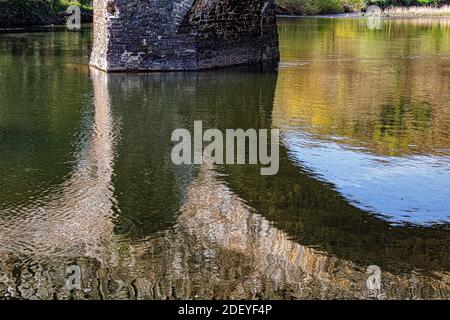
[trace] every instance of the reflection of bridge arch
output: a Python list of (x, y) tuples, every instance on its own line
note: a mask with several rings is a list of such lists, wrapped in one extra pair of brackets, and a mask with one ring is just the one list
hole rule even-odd
[[(308, 298), (365, 297), (366, 261), (359, 264), (361, 256), (330, 250), (342, 259), (292, 241), (290, 237), (306, 231), (306, 243), (327, 249), (337, 232), (362, 240), (372, 239), (378, 231), (388, 231), (383, 225), (368, 219), (369, 238), (339, 228), (327, 229), (332, 222), (331, 209), (320, 207), (315, 216), (312, 211), (316, 206), (312, 203), (310, 215), (295, 218), (293, 208), (278, 206), (284, 201), (307, 192), (321, 195), (318, 200), (336, 199), (337, 195), (327, 186), (301, 174), (298, 168), (285, 160), (282, 164), (282, 178), (268, 181), (253, 175), (253, 168), (225, 168), (231, 175), (227, 177), (219, 176), (214, 168), (202, 167), (198, 173), (185, 167), (179, 176), (186, 174), (188, 183), (175, 184), (185, 189), (173, 227), (165, 227), (148, 234), (143, 229), (140, 237), (129, 237), (132, 229), (117, 229), (122, 220), (113, 216), (113, 209), (125, 218), (127, 214), (119, 201), (119, 186), (115, 184), (117, 176), (129, 172), (118, 172), (118, 138), (114, 124), (121, 117), (121, 139), (128, 142), (126, 123), (131, 118), (123, 113), (116, 118), (115, 111), (129, 112), (128, 106), (138, 97), (159, 97), (160, 90), (173, 93), (169, 98), (174, 105), (178, 100), (173, 95), (181, 96), (189, 108), (172, 110), (166, 101), (152, 100), (152, 110), (139, 109), (155, 116), (154, 125), (161, 122), (161, 117), (173, 112), (168, 121), (178, 127), (184, 115), (189, 120), (203, 115), (206, 122), (219, 126), (267, 126), (276, 78), (272, 75), (252, 73), (238, 74), (239, 82), (232, 72), (191, 75), (116, 75), (93, 71), (95, 118), (89, 146), (80, 158), (78, 168), (65, 185), (62, 199), (45, 207), (41, 214), (33, 219), (29, 216), (16, 225), (12, 220), (9, 230), (1, 230), (0, 290), (12, 292), (17, 296), (49, 298), (55, 296), (66, 298), (71, 294), (63, 289), (65, 267), (75, 262), (83, 269), (83, 287), (89, 290), (75, 293), (77, 298), (192, 298), (196, 295), (206, 298)], [(386, 271), (383, 275), (386, 282), (385, 295), (389, 297), (429, 297), (430, 287), (440, 289), (432, 291), (439, 297), (448, 297), (448, 274), (436, 272), (444, 278), (438, 280), (412, 272), (399, 275)], [(337, 199), (333, 204), (344, 211), (343, 218), (360, 228), (364, 219), (346, 206), (345, 201)], [(236, 118), (232, 108), (242, 108), (246, 106), (249, 116)], [(86, 201), (78, 202), (68, 199), (81, 189)], [(262, 215), (257, 214), (241, 200), (249, 201)], [(234, 95), (222, 91), (225, 85), (230, 85)], [(320, 232), (320, 225), (325, 226), (324, 232), (331, 231), (325, 238)], [(231, 109), (221, 110), (219, 102), (225, 103)], [(254, 196), (262, 190), (264, 201)], [(163, 112), (157, 113), (161, 106), (169, 106)], [(250, 177), (251, 185), (243, 184)], [(306, 201), (316, 199), (305, 196)], [(1, 226), (9, 225), (2, 221)]]
[(194, 70), (233, 65), (256, 63), (266, 61), (277, 61), (279, 57), (277, 31), (274, 0), (125, 0), (97, 0), (94, 4), (94, 42), (90, 65), (106, 71), (117, 71)]

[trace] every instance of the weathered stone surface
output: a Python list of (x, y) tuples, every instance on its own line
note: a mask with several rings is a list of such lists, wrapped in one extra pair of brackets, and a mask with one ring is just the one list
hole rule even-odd
[[(67, 16), (66, 12), (68, 5), (65, 5), (58, 2), (45, 0), (0, 0), (0, 28), (19, 28), (36, 25), (39, 26), (44, 25), (61, 24), (65, 24), (67, 20)], [(81, 16), (82, 22), (92, 22), (92, 12), (81, 8)]]
[(234, 65), (256, 63), (279, 60), (278, 39), (276, 27), (275, 5), (273, 0), (95, 0), (94, 5), (94, 44), (90, 65), (106, 71), (149, 71), (172, 70), (195, 70)]

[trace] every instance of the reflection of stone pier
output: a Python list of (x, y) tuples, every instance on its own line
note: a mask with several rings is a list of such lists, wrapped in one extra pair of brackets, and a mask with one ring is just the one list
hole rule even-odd
[(94, 40), (91, 65), (103, 70), (114, 71), (196, 70), (242, 64), (248, 64), (279, 60), (275, 5), (274, 0), (243, 0), (239, 1), (223, 0), (196, 1), (192, 0), (96, 0), (94, 7)]
[[(137, 254), (156, 258), (155, 263), (148, 264), (146, 268), (148, 273), (154, 275), (154, 283), (142, 278), (141, 282), (154, 289), (147, 298), (157, 299), (176, 298), (191, 298), (196, 295), (201, 298), (212, 299), (286, 298), (307, 299), (312, 297), (321, 298), (367, 298), (371, 295), (366, 286), (367, 275), (365, 266), (360, 266), (350, 261), (336, 258), (308, 247), (303, 246), (289, 239), (287, 235), (273, 226), (268, 220), (255, 213), (247, 206), (220, 181), (220, 176), (210, 168), (203, 167), (197, 178), (189, 188), (187, 200), (175, 228), (154, 239), (144, 242), (133, 248)], [(424, 298), (434, 289), (437, 297), (448, 296), (450, 288), (449, 276), (445, 274), (438, 280), (412, 273), (408, 275), (399, 276), (388, 273), (382, 273), (384, 288), (381, 295), (388, 298)], [(165, 261), (158, 269), (153, 266)]]
[[(239, 117), (239, 125), (244, 127), (257, 122), (264, 126), (270, 110), (261, 110), (261, 106), (271, 107), (275, 79), (271, 75), (239, 74), (240, 82), (235, 81), (233, 74), (207, 73), (198, 74), (118, 75), (93, 71), (94, 101), (92, 124), (79, 151), (75, 168), (53, 200), (42, 206), (23, 207), (17, 217), (0, 214), (0, 297), (36, 299), (99, 299), (254, 298), (366, 298), (371, 296), (366, 287), (366, 264), (351, 261), (361, 261), (360, 253), (348, 256), (346, 252), (337, 252), (339, 257), (299, 243), (290, 238), (294, 230), (315, 236), (307, 241), (325, 244), (335, 240), (339, 229), (325, 229), (331, 224), (328, 212), (293, 218), (291, 208), (279, 207), (269, 212), (260, 211), (264, 217), (246, 204), (246, 199), (234, 189), (246, 191), (265, 182), (252, 178), (254, 185), (237, 187), (233, 180), (245, 173), (229, 171), (230, 176), (222, 177), (215, 168), (204, 166), (197, 170), (183, 167), (152, 171), (155, 175), (149, 184), (134, 180), (150, 167), (157, 166), (170, 150), (170, 144), (161, 143), (161, 137), (170, 137), (171, 129), (198, 116), (197, 102), (206, 101), (207, 107), (223, 105), (245, 107), (250, 118)], [(438, 270), (429, 275), (407, 271), (399, 275), (383, 268), (381, 298), (450, 298), (450, 281), (448, 273)], [(283, 159), (283, 172), (302, 185), (286, 192), (286, 177), (271, 180), (272, 184), (264, 198), (276, 205), (283, 196), (298, 196), (299, 192), (319, 194), (323, 203), (337, 196), (320, 182), (312, 182), (310, 177), (301, 179), (299, 169)], [(202, 109), (202, 114), (207, 121), (226, 127), (236, 122), (233, 112)], [(65, 288), (66, 267), (77, 264), (81, 269), (81, 290), (70, 291)], [(369, 239), (385, 230), (383, 225), (367, 220)], [(134, 207), (127, 203), (130, 194), (138, 196), (145, 206)], [(132, 105), (136, 98), (152, 100), (151, 108)], [(354, 222), (358, 213), (348, 210), (339, 218)], [(155, 226), (138, 228), (134, 222), (155, 221)], [(151, 123), (134, 121), (143, 114), (151, 119)], [(152, 140), (145, 147), (127, 142)], [(322, 240), (317, 232), (322, 229), (330, 232)], [(160, 195), (169, 193), (170, 205)], [(118, 179), (129, 179), (133, 183), (117, 183)], [(338, 200), (337, 205), (344, 209), (343, 200)], [(315, 205), (314, 198), (303, 197)], [(180, 98), (184, 103), (184, 108), (179, 107)], [(238, 181), (249, 181), (249, 175)], [(354, 239), (367, 239), (357, 234)], [(169, 100), (159, 102), (155, 97)], [(292, 188), (298, 186), (287, 180)]]

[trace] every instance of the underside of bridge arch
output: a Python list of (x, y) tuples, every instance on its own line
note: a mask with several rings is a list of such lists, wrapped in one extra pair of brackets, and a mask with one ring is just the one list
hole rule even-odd
[(94, 41), (90, 65), (106, 71), (153, 71), (176, 70), (196, 70), (235, 65), (278, 61), (279, 57), (274, 0), (94, 0)]

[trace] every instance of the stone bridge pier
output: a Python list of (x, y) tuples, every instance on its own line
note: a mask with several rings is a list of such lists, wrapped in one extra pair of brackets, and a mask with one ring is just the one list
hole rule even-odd
[(274, 0), (94, 0), (94, 42), (90, 65), (105, 71), (135, 71), (196, 70), (235, 65), (275, 61), (279, 60), (278, 41)]

